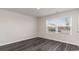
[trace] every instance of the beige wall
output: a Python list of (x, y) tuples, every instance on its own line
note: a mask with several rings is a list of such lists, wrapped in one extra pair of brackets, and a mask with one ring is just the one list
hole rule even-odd
[[(77, 23), (78, 19), (79, 21), (78, 16), (79, 10), (73, 10), (75, 11), (70, 11), (57, 14), (49, 16), (39, 18), (38, 21), (38, 36), (43, 38), (47, 38), (53, 40), (64, 42), (77, 45), (79, 46), (79, 36), (78, 38), (79, 34), (78, 32), (77, 34), (77, 27), (78, 23), (77, 25), (78, 21)], [(47, 33), (46, 30), (46, 20), (50, 18), (53, 18), (56, 17), (54, 18), (58, 17), (62, 17), (63, 16), (72, 16), (72, 34), (66, 34), (62, 33), (64, 34), (58, 33)]]
[(32, 38), (37, 37), (37, 22), (36, 18), (29, 16), (20, 14), (13, 12), (2, 10), (0, 10), (0, 46), (3, 45), (15, 42), (28, 39)]

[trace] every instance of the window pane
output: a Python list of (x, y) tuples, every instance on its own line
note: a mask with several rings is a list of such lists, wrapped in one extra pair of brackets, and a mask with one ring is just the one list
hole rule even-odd
[(52, 19), (48, 20), (48, 31), (51, 32), (56, 32), (56, 26), (55, 22), (56, 24), (55, 20), (50, 20)]
[(48, 31), (51, 32), (64, 32), (65, 33), (70, 32), (71, 24), (71, 17), (60, 17), (62, 18), (50, 19), (48, 21)]
[(71, 23), (71, 17), (63, 17), (59, 19), (58, 22), (58, 32), (62, 32), (66, 33), (70, 32), (71, 25), (70, 21)]

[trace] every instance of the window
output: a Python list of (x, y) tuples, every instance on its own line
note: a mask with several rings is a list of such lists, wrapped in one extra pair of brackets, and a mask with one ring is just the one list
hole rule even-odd
[(78, 13), (77, 25), (77, 33), (79, 33), (79, 15)]
[(67, 16), (63, 17), (51, 19), (48, 19), (47, 22), (47, 28), (48, 32), (52, 32), (61, 33), (69, 33), (71, 30), (71, 25), (72, 25), (71, 21), (71, 17), (70, 16)]

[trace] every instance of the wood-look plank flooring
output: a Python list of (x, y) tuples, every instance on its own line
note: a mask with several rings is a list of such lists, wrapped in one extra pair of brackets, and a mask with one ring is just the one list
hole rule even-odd
[(79, 47), (74, 45), (69, 44), (56, 41), (46, 39), (40, 38), (33, 38), (33, 39), (21, 41), (22, 42), (18, 42), (6, 45), (0, 47), (0, 51), (79, 51)]

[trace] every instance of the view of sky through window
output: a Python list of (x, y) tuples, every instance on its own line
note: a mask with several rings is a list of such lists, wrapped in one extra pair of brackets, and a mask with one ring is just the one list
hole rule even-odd
[(48, 24), (51, 24), (61, 26), (65, 26), (68, 21), (69, 25), (70, 25), (69, 21), (70, 23), (70, 18), (68, 17), (60, 17), (62, 18), (54, 19), (50, 19), (48, 20)]

